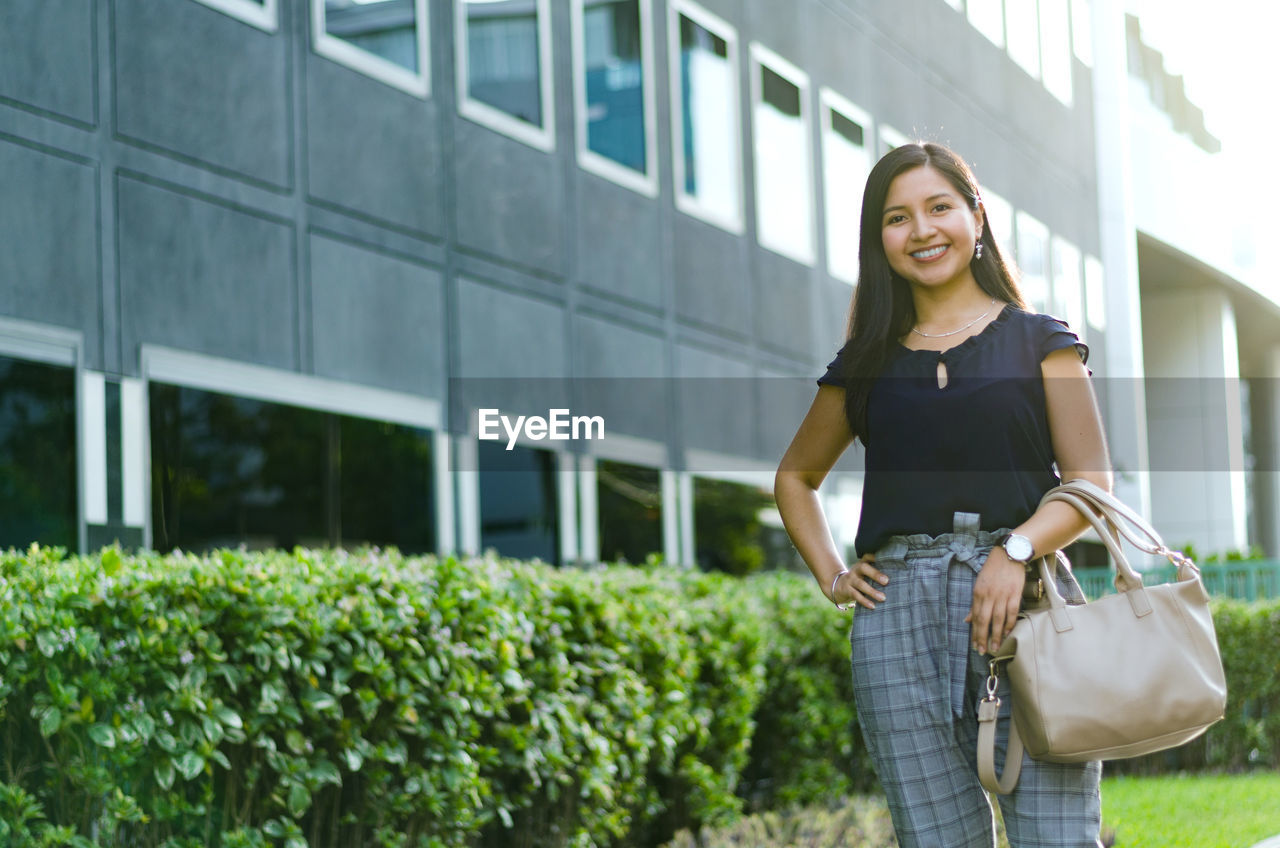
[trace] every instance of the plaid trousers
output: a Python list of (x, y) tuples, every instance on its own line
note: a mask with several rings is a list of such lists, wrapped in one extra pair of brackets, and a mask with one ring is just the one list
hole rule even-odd
[[(860, 727), (885, 793), (901, 848), (988, 848), (995, 845), (993, 810), (976, 772), (977, 703), (984, 693), (988, 661), (971, 649), (970, 626), (963, 621), (970, 608), (975, 577), (990, 551), (1008, 530), (980, 531), (978, 514), (956, 512), (953, 533), (933, 537), (926, 535), (895, 536), (876, 553), (876, 566), (891, 578), (874, 610), (857, 607), (851, 630), (853, 684)], [(1020, 780), (1012, 794), (997, 797), (1011, 846), (1019, 848), (1099, 848), (1101, 763), (1061, 764), (1034, 761), (1025, 755)], [(1001, 718), (996, 763), (1003, 764), (1011, 700), (1006, 676), (1000, 677)], [(1059, 578), (1059, 587), (1068, 601), (1083, 601), (1077, 589)]]

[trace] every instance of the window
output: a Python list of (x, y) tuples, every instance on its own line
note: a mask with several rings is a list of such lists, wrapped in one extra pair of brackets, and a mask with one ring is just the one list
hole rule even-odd
[(1093, 67), (1093, 53), (1091, 0), (1071, 0), (1071, 26), (1073, 50), (1076, 57), (1086, 66)]
[(652, 33), (650, 0), (575, 0), (573, 7), (575, 82), (575, 111), (578, 158), (580, 166), (650, 196), (657, 196), (655, 152), (656, 134)]
[(596, 465), (597, 503), (599, 526), (599, 559), (605, 562), (624, 560), (633, 563), (644, 563), (650, 554), (660, 554), (663, 550), (662, 486), (658, 469), (601, 459)]
[(854, 285), (857, 281), (861, 207), (864, 188), (873, 163), (871, 150), (868, 145), (872, 140), (870, 115), (828, 89), (820, 90), (822, 125), (822, 147), (828, 272), (834, 277)]
[(554, 149), (550, 12), (548, 0), (455, 0), (457, 76), (459, 110), (462, 115), (537, 148), (549, 151)]
[(1041, 77), (1039, 10), (1038, 0), (1013, 0), (1005, 6), (1008, 53), (1013, 60), (1033, 77), (1037, 79)]
[(312, 0), (314, 43), (318, 53), (414, 95), (425, 97), (429, 92), (427, 0)]
[(986, 219), (994, 237), (1003, 255), (1007, 258), (1013, 257), (1015, 253), (1013, 213), (1011, 204), (1001, 196), (985, 187), (980, 187), (981, 198), (986, 215)]
[(1026, 213), (1019, 211), (1016, 216), (1017, 261), (1021, 272), (1021, 287), (1025, 297), (1036, 312), (1047, 312), (1050, 308), (1049, 295), (1048, 262), (1049, 239), (1047, 227), (1043, 223)]
[(156, 550), (205, 550), (216, 547), (244, 545), (252, 549), (304, 546), (395, 546), (407, 553), (425, 553), (435, 550), (431, 432), (424, 429), (151, 381), (149, 389), (152, 487), (152, 539)]
[(1087, 333), (1084, 309), (1084, 291), (1081, 264), (1081, 255), (1079, 249), (1069, 242), (1055, 235), (1051, 242), (1053, 263), (1052, 268), (1053, 314), (1066, 320), (1072, 329), (1084, 339)]
[(278, 26), (277, 0), (197, 0), (205, 5), (229, 15), (268, 32), (275, 32)]
[(751, 76), (755, 157), (757, 236), (762, 246), (805, 264), (814, 263), (813, 171), (808, 77), (802, 71), (760, 45), (752, 44), (750, 48), (752, 61)]
[(966, 9), (968, 19), (971, 25), (996, 45), (1003, 48), (1005, 44), (1004, 21), (1004, 0), (967, 0)]
[(879, 137), (880, 145), (880, 157), (896, 148), (909, 143), (908, 137), (903, 133), (889, 125), (881, 124)]
[(708, 221), (735, 233), (742, 233), (741, 166), (738, 81), (737, 37), (733, 28), (685, 0), (671, 0), (669, 44), (679, 48), (671, 50), (672, 122), (674, 175), (677, 207), (682, 211)]
[(1084, 285), (1085, 289), (1087, 322), (1090, 327), (1097, 330), (1106, 330), (1106, 308), (1104, 278), (1104, 268), (1102, 262), (1094, 256), (1086, 256), (1084, 260)]
[(74, 552), (79, 547), (75, 369), (0, 356), (0, 517), (0, 548), (24, 548), (36, 541), (45, 546), (60, 546)]
[(1070, 12), (1067, 0), (1039, 0), (1043, 82), (1047, 90), (1069, 107), (1073, 101), (1073, 67), (1070, 40)]
[(551, 563), (560, 563), (558, 487), (557, 462), (555, 452), (516, 445), (510, 452), (502, 442), (480, 441), (478, 445), (480, 519), (480, 542), (482, 550), (492, 549), (502, 556), (524, 559), (536, 558)]
[(782, 525), (773, 496), (767, 488), (753, 484), (695, 476), (692, 481), (693, 517), (695, 536), (695, 561), (704, 570), (743, 575), (774, 568), (804, 569), (802, 564)]

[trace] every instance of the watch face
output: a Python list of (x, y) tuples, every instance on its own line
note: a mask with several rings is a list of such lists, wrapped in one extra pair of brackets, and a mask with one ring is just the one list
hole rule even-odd
[(1010, 559), (1019, 562), (1026, 562), (1031, 559), (1034, 550), (1030, 540), (1023, 536), (1015, 534), (1011, 534), (1004, 543), (1005, 550)]

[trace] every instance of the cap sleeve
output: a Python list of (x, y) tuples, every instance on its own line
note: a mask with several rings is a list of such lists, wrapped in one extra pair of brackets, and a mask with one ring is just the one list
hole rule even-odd
[(828, 365), (826, 371), (817, 381), (819, 386), (828, 385), (838, 388), (847, 388), (847, 382), (843, 374), (844, 356), (848, 346), (847, 342), (839, 350), (834, 358)]
[(1088, 364), (1089, 347), (1081, 341), (1076, 333), (1071, 330), (1066, 322), (1048, 315), (1041, 315), (1038, 331), (1038, 354), (1041, 361), (1051, 353), (1067, 347), (1074, 347), (1082, 363)]

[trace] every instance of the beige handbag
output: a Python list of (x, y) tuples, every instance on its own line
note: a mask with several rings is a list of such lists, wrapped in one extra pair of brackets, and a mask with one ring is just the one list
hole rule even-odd
[[(1049, 491), (1041, 502), (1062, 501), (1071, 504), (1089, 520), (1115, 560), (1117, 593), (1083, 605), (1067, 605), (1054, 582), (1049, 556), (1038, 564), (1048, 606), (1022, 613), (1014, 628), (991, 658), (986, 698), (979, 704), (978, 773), (983, 786), (994, 792), (1009, 793), (1017, 784), (1024, 746), (1031, 758), (1053, 762), (1077, 762), (1133, 757), (1177, 746), (1192, 740), (1224, 716), (1226, 684), (1208, 601), (1197, 567), (1183, 555), (1164, 546), (1158, 534), (1141, 517), (1104, 490), (1084, 480), (1073, 480)], [(1146, 587), (1121, 551), (1120, 536), (1144, 552), (1168, 557), (1177, 567), (1177, 582)], [(994, 755), (999, 700), (996, 693), (1000, 673), (1007, 674), (1012, 694), (1013, 724), (1010, 728), (1003, 778), (995, 775)]]

